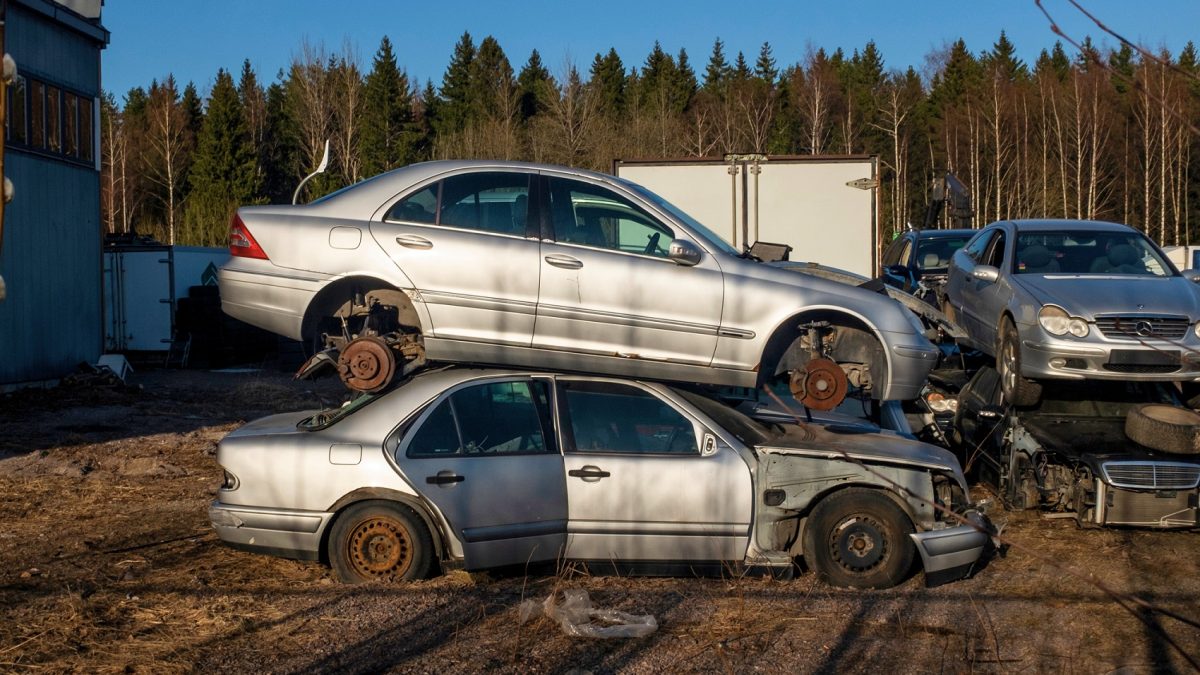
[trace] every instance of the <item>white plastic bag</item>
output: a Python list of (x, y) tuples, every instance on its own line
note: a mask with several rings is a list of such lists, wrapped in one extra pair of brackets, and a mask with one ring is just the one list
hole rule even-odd
[(570, 589), (563, 592), (563, 602), (558, 604), (553, 593), (540, 603), (535, 600), (526, 600), (519, 607), (519, 620), (523, 624), (537, 614), (539, 603), (546, 616), (559, 624), (565, 634), (575, 637), (598, 638), (622, 638), (643, 637), (657, 630), (657, 623), (653, 615), (635, 615), (619, 611), (593, 608), (587, 591), (580, 589)]

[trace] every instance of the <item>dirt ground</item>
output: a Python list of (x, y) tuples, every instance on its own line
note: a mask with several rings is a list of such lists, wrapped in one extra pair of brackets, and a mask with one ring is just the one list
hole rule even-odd
[[(214, 448), (224, 434), (258, 415), (334, 402), (341, 387), (290, 382), (286, 374), (263, 370), (237, 373), (160, 371), (134, 374), (131, 389), (90, 387), (22, 392), (0, 400), (0, 672), (477, 672), (869, 672), (1155, 672), (1193, 669), (1170, 642), (1200, 660), (1200, 537), (1196, 533), (1077, 529), (1072, 521), (1044, 519), (1035, 513), (994, 513), (1016, 548), (966, 580), (927, 590), (919, 575), (896, 589), (875, 593), (827, 587), (806, 573), (789, 582), (760, 578), (631, 578), (590, 576), (572, 572), (501, 576), (454, 573), (425, 582), (350, 587), (338, 584), (325, 566), (240, 552), (221, 545), (208, 525), (206, 509), (221, 479)], [(566, 588), (585, 588), (597, 606), (656, 616), (659, 629), (646, 638), (604, 641), (568, 637), (546, 618), (519, 623), (518, 604)], [(1044, 561), (1060, 563), (1189, 621), (1152, 609), (1126, 610), (1084, 580)]]

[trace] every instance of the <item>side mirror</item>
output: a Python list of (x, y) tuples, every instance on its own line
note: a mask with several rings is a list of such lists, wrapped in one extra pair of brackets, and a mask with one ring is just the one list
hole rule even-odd
[(1181, 273), (1183, 277), (1190, 281), (1194, 283), (1200, 283), (1200, 270), (1194, 269), (1187, 269)]
[(995, 267), (988, 265), (979, 264), (973, 268), (971, 275), (974, 279), (991, 283), (998, 281), (999, 277), (999, 270)]
[(675, 239), (670, 242), (668, 253), (668, 258), (680, 265), (687, 266), (693, 266), (697, 264), (701, 261), (702, 254), (699, 248), (695, 244), (690, 241), (682, 239)]
[(884, 269), (886, 273), (895, 277), (908, 278), (910, 275), (909, 269), (905, 265), (897, 264), (889, 265)]

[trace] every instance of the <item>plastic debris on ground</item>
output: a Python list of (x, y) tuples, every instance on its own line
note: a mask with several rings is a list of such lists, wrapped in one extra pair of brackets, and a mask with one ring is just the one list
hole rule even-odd
[(561, 605), (556, 600), (556, 593), (552, 594), (542, 601), (532, 599), (526, 600), (519, 605), (519, 622), (524, 624), (540, 612), (553, 621), (569, 636), (602, 639), (643, 637), (655, 631), (659, 625), (653, 615), (636, 615), (614, 610), (598, 609), (593, 607), (587, 591), (580, 589), (564, 590)]

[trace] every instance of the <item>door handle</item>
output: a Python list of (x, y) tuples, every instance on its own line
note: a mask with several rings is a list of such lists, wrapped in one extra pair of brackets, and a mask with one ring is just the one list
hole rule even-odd
[(408, 248), (419, 249), (429, 249), (433, 247), (433, 243), (429, 240), (418, 235), (409, 234), (405, 234), (396, 237), (396, 242), (400, 245)]
[(546, 262), (553, 266), (566, 269), (578, 269), (583, 266), (583, 262), (574, 257), (560, 254), (551, 254), (544, 257)]
[(439, 472), (435, 476), (426, 476), (426, 483), (434, 485), (451, 485), (465, 481), (465, 476), (458, 475), (451, 471), (444, 470)]
[(611, 477), (611, 472), (601, 470), (598, 466), (587, 465), (577, 469), (568, 470), (568, 476), (580, 478), (586, 482), (596, 482), (603, 478)]

